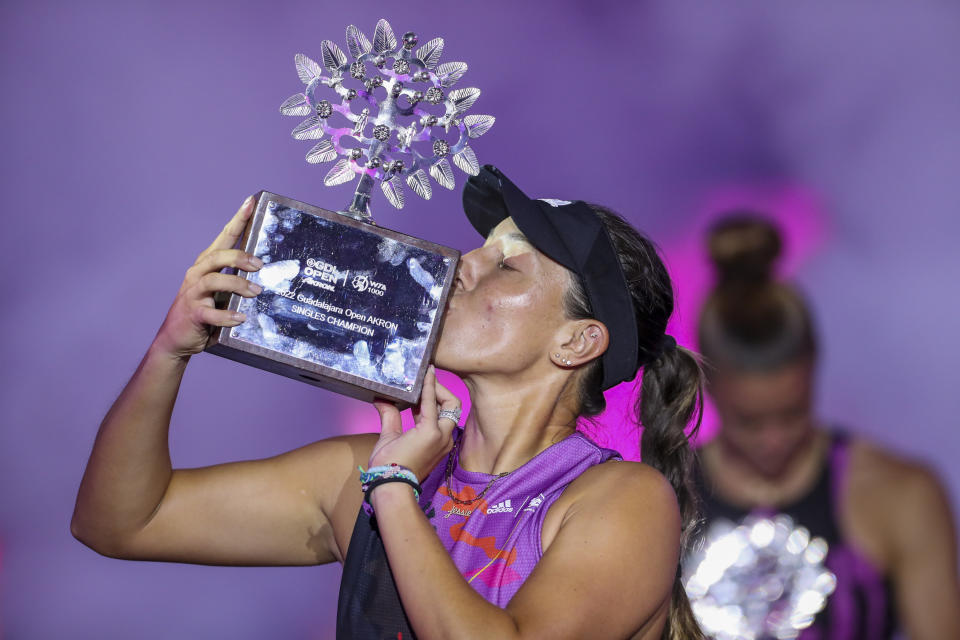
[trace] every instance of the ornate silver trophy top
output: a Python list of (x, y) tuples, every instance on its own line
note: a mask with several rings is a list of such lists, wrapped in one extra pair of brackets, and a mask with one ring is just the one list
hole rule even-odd
[(811, 624), (836, 586), (836, 576), (823, 566), (828, 549), (823, 538), (812, 538), (807, 528), (797, 526), (789, 516), (781, 514), (772, 518), (748, 517), (740, 526), (718, 519), (707, 535), (703, 549), (686, 561), (683, 581), (693, 611), (705, 634), (717, 640), (756, 640), (795, 638)]
[[(343, 214), (372, 223), (369, 201), (374, 182), (378, 182), (390, 203), (399, 210), (404, 205), (403, 180), (419, 196), (428, 200), (433, 192), (427, 172), (442, 186), (452, 190), (455, 184), (449, 159), (466, 174), (477, 175), (480, 165), (467, 140), (481, 136), (491, 128), (496, 118), (488, 115), (464, 115), (480, 95), (479, 88), (449, 89), (465, 74), (468, 65), (460, 61), (438, 64), (445, 41), (437, 37), (416, 49), (418, 36), (408, 31), (399, 42), (388, 22), (382, 18), (376, 25), (372, 44), (356, 26), (347, 26), (346, 41), (352, 61), (330, 40), (321, 41), (323, 66), (301, 53), (295, 56), (296, 69), (307, 90), (287, 98), (280, 107), (282, 115), (311, 116), (291, 131), (297, 140), (322, 140), (305, 155), (309, 163), (336, 162), (324, 179), (325, 186), (343, 184), (359, 176), (353, 200)], [(340, 101), (331, 101), (317, 95), (322, 85), (335, 91)], [(353, 103), (360, 104), (355, 113)]]

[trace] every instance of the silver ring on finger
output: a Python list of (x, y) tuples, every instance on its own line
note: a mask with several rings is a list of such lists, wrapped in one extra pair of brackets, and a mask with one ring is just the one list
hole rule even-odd
[(461, 408), (459, 406), (453, 409), (441, 409), (438, 413), (438, 420), (445, 418), (453, 421), (455, 425), (459, 425), (460, 420), (461, 416)]

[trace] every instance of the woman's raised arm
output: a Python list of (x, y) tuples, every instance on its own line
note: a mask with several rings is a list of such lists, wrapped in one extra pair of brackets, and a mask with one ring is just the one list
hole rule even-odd
[(219, 272), (229, 267), (256, 272), (263, 262), (235, 247), (253, 210), (253, 197), (246, 201), (214, 241), (191, 266), (159, 332), (137, 370), (103, 420), (78, 493), (71, 529), (78, 539), (100, 553), (115, 557), (217, 564), (318, 564), (342, 558), (362, 496), (355, 480), (355, 467), (366, 462), (377, 436), (333, 438), (266, 460), (234, 463), (199, 469), (173, 470), (168, 447), (169, 421), (188, 358), (204, 349), (210, 326), (236, 326), (245, 320), (242, 314), (214, 308), (214, 294), (223, 291), (250, 297), (259, 294), (259, 287), (240, 277)]

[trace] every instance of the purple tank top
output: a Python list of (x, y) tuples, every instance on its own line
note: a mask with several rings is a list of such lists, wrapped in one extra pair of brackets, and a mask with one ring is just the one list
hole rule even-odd
[[(580, 432), (576, 432), (563, 440), (552, 445), (508, 475), (493, 482), (480, 499), (467, 505), (455, 503), (450, 494), (461, 500), (470, 500), (479, 495), (496, 476), (483, 473), (466, 471), (456, 463), (448, 485), (445, 481), (446, 463), (440, 463), (422, 483), (421, 505), (447, 551), (468, 583), (488, 601), (504, 608), (526, 579), (542, 556), (541, 533), (545, 516), (549, 508), (569, 484), (591, 466), (622, 457), (616, 451), (602, 448)], [(459, 428), (454, 434), (458, 442), (463, 433)]]

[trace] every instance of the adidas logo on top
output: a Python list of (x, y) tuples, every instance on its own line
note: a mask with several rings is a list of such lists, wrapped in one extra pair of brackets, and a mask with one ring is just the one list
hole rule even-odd
[(508, 499), (495, 505), (488, 507), (486, 511), (486, 515), (497, 513), (513, 513), (513, 508), (511, 505), (511, 501), (512, 500)]

